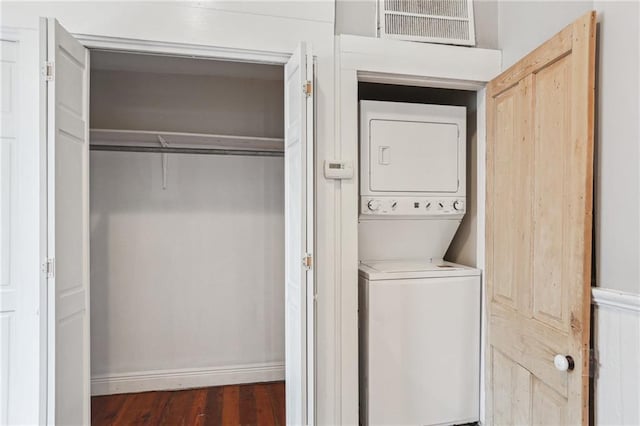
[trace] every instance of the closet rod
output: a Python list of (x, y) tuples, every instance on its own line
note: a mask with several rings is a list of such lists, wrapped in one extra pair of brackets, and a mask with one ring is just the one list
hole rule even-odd
[(178, 148), (172, 147), (158, 147), (136, 146), (108, 145), (90, 145), (90, 150), (97, 151), (112, 151), (135, 152), (162, 153), (198, 154), (217, 155), (249, 156), (272, 157), (280, 157), (284, 156), (284, 151), (258, 150), (219, 149)]

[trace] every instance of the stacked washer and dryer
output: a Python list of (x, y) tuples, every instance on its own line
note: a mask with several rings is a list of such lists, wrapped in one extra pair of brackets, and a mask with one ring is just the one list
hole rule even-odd
[(371, 101), (360, 101), (360, 204), (359, 227), (360, 416), (362, 425), (445, 425), (475, 422), (479, 420), (481, 291), (480, 270), (444, 261), (444, 256), (465, 214), (466, 208), (466, 107)]

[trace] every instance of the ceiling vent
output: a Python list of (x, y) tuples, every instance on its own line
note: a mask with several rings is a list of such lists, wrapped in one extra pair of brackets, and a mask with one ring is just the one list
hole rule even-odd
[(380, 37), (425, 42), (472, 46), (475, 46), (475, 35), (472, 0), (379, 0), (378, 9), (378, 25)]

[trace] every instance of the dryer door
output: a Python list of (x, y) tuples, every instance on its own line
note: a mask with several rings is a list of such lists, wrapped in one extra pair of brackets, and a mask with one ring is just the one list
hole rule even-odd
[(401, 192), (456, 192), (458, 188), (459, 143), (458, 145), (459, 129), (455, 123), (404, 121), (381, 119), (371, 119), (369, 123), (369, 150), (370, 190), (374, 192), (396, 191)]

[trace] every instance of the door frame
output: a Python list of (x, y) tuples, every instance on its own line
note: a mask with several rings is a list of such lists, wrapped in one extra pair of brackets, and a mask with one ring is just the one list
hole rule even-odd
[[(180, 56), (213, 60), (222, 60), (266, 64), (285, 65), (295, 52), (279, 52), (233, 48), (194, 44), (144, 40), (87, 34), (71, 33), (73, 37), (89, 50), (108, 50), (112, 51), (173, 56)], [(40, 335), (40, 356), (45, 360), (42, 366), (41, 377), (48, 377), (48, 365), (47, 360), (51, 351), (48, 340), (51, 327), (56, 326), (48, 320), (46, 313), (49, 300), (41, 300), (41, 306), (43, 314), (42, 331)], [(52, 424), (47, 408), (49, 404), (48, 385), (44, 385), (41, 391), (42, 396), (39, 405), (42, 413), (41, 418)], [(40, 198), (46, 201), (48, 189), (46, 183), (41, 185)], [(41, 140), (44, 145), (41, 161), (46, 161), (46, 137), (42, 136)], [(41, 126), (46, 127), (46, 111), (41, 111)], [(317, 399), (315, 397), (318, 393), (316, 388), (314, 395), (314, 413), (318, 415)], [(41, 236), (41, 242), (46, 248), (47, 240), (46, 230)], [(316, 281), (317, 270), (314, 266), (312, 270)], [(317, 151), (317, 139), (314, 139), (314, 151)], [(317, 360), (317, 345), (313, 357)], [(44, 47), (41, 52), (46, 54)], [(41, 83), (45, 83), (41, 78)]]
[[(358, 81), (475, 91), (477, 95), (477, 193), (476, 268), (484, 271), (485, 257), (485, 194), (486, 168), (486, 118), (485, 85), (502, 71), (502, 51), (496, 50), (406, 42), (347, 35), (336, 36), (336, 108), (335, 123), (341, 160), (353, 163), (354, 170), (358, 170)], [(343, 424), (358, 424), (359, 417), (358, 364), (358, 296), (357, 292), (358, 272), (358, 211), (359, 190), (358, 173), (354, 173), (354, 179), (343, 181), (339, 198), (341, 207), (340, 213), (341, 229), (338, 247), (342, 247), (341, 262), (336, 278), (336, 345), (341, 361), (341, 368), (336, 370), (336, 384), (342, 397), (338, 414)], [(482, 278), (481, 298), (480, 421), (485, 422), (484, 355), (486, 328), (486, 312), (484, 298), (485, 284)]]

